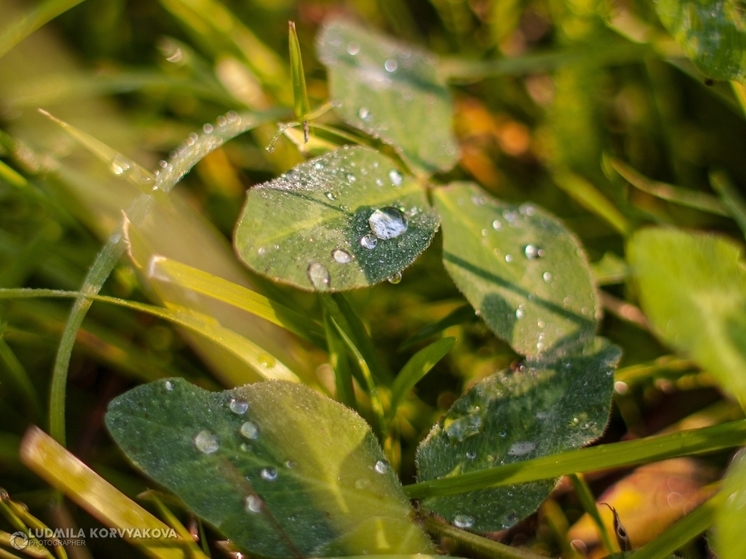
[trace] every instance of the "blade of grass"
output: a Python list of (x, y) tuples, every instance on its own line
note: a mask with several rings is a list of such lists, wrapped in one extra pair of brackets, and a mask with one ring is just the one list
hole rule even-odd
[(624, 236), (630, 235), (632, 227), (627, 219), (608, 198), (603, 195), (592, 183), (583, 177), (567, 170), (554, 170), (553, 175), (554, 182), (580, 204), (603, 219)]
[(22, 40), (29, 35), (54, 18), (80, 3), (83, 0), (47, 0), (34, 6), (17, 19), (7, 24), (0, 36), (0, 58)]
[(568, 537), (569, 523), (562, 509), (555, 500), (549, 498), (541, 505), (541, 512), (561, 550), (561, 557), (564, 559), (582, 559), (582, 557), (570, 543)]
[(445, 330), (450, 327), (470, 321), (476, 320), (476, 316), (472, 307), (469, 304), (459, 307), (437, 322), (422, 329), (403, 342), (400, 346), (398, 351), (401, 351), (419, 343)]
[(595, 498), (592, 493), (582, 474), (571, 474), (569, 478), (572, 484), (576, 494), (583, 508), (589, 515), (595, 524), (600, 537), (601, 542), (607, 553), (611, 554), (618, 550), (612, 541), (598, 510)]
[(16, 288), (18, 289), (0, 289), (0, 299), (45, 297), (60, 298), (74, 298), (78, 301), (87, 301), (89, 305), (93, 301), (106, 302), (150, 314), (192, 330), (229, 350), (249, 365), (257, 374), (257, 378), (250, 379), (237, 375), (227, 380), (235, 386), (258, 380), (283, 380), (297, 382), (299, 378), (283, 364), (247, 339), (232, 330), (225, 328), (208, 316), (175, 306), (165, 308), (91, 293), (54, 290)]
[(746, 202), (742, 196), (732, 184), (725, 173), (720, 171), (710, 173), (710, 182), (713, 188), (720, 196), (730, 215), (737, 223), (745, 236), (746, 234)]
[(396, 377), (391, 387), (391, 401), (387, 416), (389, 421), (395, 416), (399, 405), (411, 389), (449, 352), (455, 343), (456, 338), (446, 337), (431, 344), (419, 351), (409, 359)]
[[(32, 427), (26, 432), (21, 445), (21, 462), (54, 487), (60, 490), (89, 513), (107, 526), (124, 530), (158, 530), (158, 533), (169, 534), (172, 529), (124, 495), (89, 468), (82, 462), (38, 428)], [(123, 538), (139, 549), (143, 554), (156, 559), (207, 559), (193, 541), (176, 538), (155, 538), (149, 540), (130, 536), (124, 531)]]
[(707, 453), (746, 444), (746, 420), (740, 420), (711, 427), (598, 446), (579, 449), (502, 466), (404, 486), (406, 494), (411, 498), (461, 494), (474, 490), (553, 478), (563, 475), (627, 466), (670, 458)]
[(289, 49), (290, 67), (294, 99), (294, 107), (296, 119), (300, 121), (307, 119), (310, 112), (310, 106), (308, 98), (300, 46), (296, 31), (295, 22), (289, 20)]
[(333, 321), (329, 316), (328, 312), (324, 311), (324, 325), (326, 333), (327, 344), (329, 349), (329, 360), (335, 375), (336, 399), (357, 412), (357, 404), (355, 396), (351, 369), (345, 344), (339, 335)]
[(39, 419), (42, 417), (42, 408), (39, 396), (27, 372), (10, 347), (9, 347), (4, 338), (4, 326), (0, 324), (0, 360), (4, 365), (4, 369), (8, 373), (7, 377), (11, 383), (16, 385), (31, 409), (33, 413), (32, 418)]
[(617, 173), (634, 187), (646, 193), (669, 202), (696, 209), (700, 211), (728, 217), (728, 212), (721, 202), (711, 195), (652, 180), (646, 177), (622, 161), (613, 157), (609, 157), (608, 162)]
[(153, 256), (147, 266), (147, 276), (152, 279), (171, 283), (229, 304), (263, 318), (300, 336), (325, 350), (326, 344), (324, 332), (316, 322), (275, 301), (245, 287), (171, 259), (161, 256)]
[(726, 497), (722, 491), (718, 493), (677, 522), (658, 537), (630, 555), (625, 559), (662, 559), (670, 557), (672, 553), (709, 528), (714, 523), (716, 511), (725, 501)]

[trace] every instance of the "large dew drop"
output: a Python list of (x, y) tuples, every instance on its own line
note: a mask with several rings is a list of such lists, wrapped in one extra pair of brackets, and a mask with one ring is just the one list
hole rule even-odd
[(257, 425), (250, 421), (246, 421), (240, 428), (240, 434), (249, 439), (254, 440), (258, 438), (259, 434), (259, 429)]
[(249, 407), (249, 403), (244, 400), (237, 399), (231, 398), (228, 405), (230, 410), (234, 413), (238, 415), (245, 414)]
[(309, 263), (307, 270), (307, 274), (313, 286), (318, 290), (327, 290), (330, 283), (330, 276), (328, 271), (325, 266), (316, 262)]
[(210, 454), (215, 452), (219, 449), (220, 445), (219, 441), (216, 435), (207, 430), (202, 430), (193, 438), (194, 445), (199, 451), (205, 454)]
[(398, 237), (406, 232), (408, 227), (407, 219), (401, 211), (397, 208), (389, 206), (374, 211), (369, 218), (369, 224), (372, 231), (378, 239), (386, 240)]
[(453, 523), (457, 528), (466, 529), (471, 528), (474, 523), (474, 518), (469, 515), (459, 514), (454, 517)]
[(374, 469), (377, 473), (382, 474), (384, 474), (388, 472), (390, 468), (390, 465), (388, 461), (384, 460), (379, 460), (375, 462)]
[(335, 249), (332, 253), (332, 257), (337, 263), (344, 264), (349, 263), (352, 259), (351, 255), (347, 251), (340, 249)]
[(263, 507), (263, 503), (261, 499), (254, 495), (249, 495), (244, 502), (244, 507), (247, 512), (257, 513), (261, 512)]

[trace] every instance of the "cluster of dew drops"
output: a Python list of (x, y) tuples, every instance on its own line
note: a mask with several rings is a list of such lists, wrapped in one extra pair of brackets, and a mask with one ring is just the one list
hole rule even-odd
[[(220, 441), (217, 435), (205, 429), (199, 431), (192, 439), (195, 449), (204, 454), (208, 455), (217, 452), (220, 448)], [(241, 424), (238, 431), (243, 440), (250, 441), (257, 441), (260, 437), (260, 430), (258, 425), (250, 419)], [(231, 398), (227, 404), (228, 410), (239, 417), (245, 415), (249, 409), (249, 403), (243, 399)], [(261, 513), (265, 504), (259, 496), (252, 494), (244, 498), (244, 507), (247, 512)], [(276, 482), (280, 476), (278, 469), (272, 466), (267, 466), (259, 469), (259, 477), (266, 482)], [(390, 463), (383, 459), (378, 459), (373, 464), (372, 468), (375, 473), (381, 475), (387, 474), (390, 470)], [(355, 481), (355, 488), (364, 489), (370, 485), (370, 480), (362, 479)], [(283, 465), (289, 470), (296, 468), (297, 464), (291, 460), (286, 460)], [(243, 442), (239, 448), (247, 452), (252, 449), (249, 443)], [(165, 381), (165, 387), (167, 391), (173, 390), (173, 384), (169, 381)], [(248, 476), (247, 480), (251, 481)]]

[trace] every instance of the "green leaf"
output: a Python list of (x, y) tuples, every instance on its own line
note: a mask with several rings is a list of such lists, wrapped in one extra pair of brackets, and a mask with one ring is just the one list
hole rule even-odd
[(458, 159), (457, 147), (451, 131), (452, 107), (449, 91), (437, 72), (437, 60), (434, 55), (406, 44), (398, 43), (383, 35), (373, 33), (348, 21), (333, 20), (326, 22), (317, 42), (318, 57), (328, 68), (329, 85), (332, 99), (339, 103), (338, 111), (346, 122), (392, 145), (408, 163), (427, 172), (450, 169)]
[(726, 497), (716, 512), (715, 548), (722, 559), (734, 559), (746, 557), (746, 541), (743, 537), (743, 529), (746, 524), (746, 451), (742, 449), (733, 459), (726, 476), (722, 492)]
[(637, 232), (628, 243), (628, 259), (638, 287), (641, 306), (658, 335), (668, 344), (690, 357), (702, 367), (712, 373), (722, 386), (736, 396), (742, 407), (746, 409), (746, 270), (741, 259), (742, 247), (729, 239), (713, 235), (692, 233), (670, 229), (648, 228)]
[(277, 558), (432, 552), (432, 545), (419, 527), (409, 519), (411, 510), (396, 475), (385, 462), (382, 451), (366, 423), (351, 410), (301, 385), (283, 382), (264, 382), (218, 393), (207, 392), (178, 378), (141, 386), (111, 401), (105, 422), (114, 439), (134, 463), (156, 481), (175, 493), (191, 510), (251, 554)]
[[(613, 388), (613, 371), (620, 356), (619, 349), (601, 338), (595, 338), (556, 354), (527, 360), (516, 372), (502, 371), (482, 381), (458, 400), (433, 429), (417, 451), (418, 478), (422, 481), (444, 478), (535, 458), (581, 447), (600, 436), (607, 422)], [(422, 507), (439, 514), (459, 527), (485, 531), (507, 528), (534, 511), (553, 489), (556, 478), (518, 485), (474, 490), (456, 495), (427, 497), (421, 501)]]
[(305, 290), (340, 291), (373, 285), (398, 273), (411, 264), (429, 245), (438, 227), (438, 217), (427, 204), (423, 190), (416, 181), (401, 174), (389, 159), (370, 149), (359, 147), (349, 147), (332, 152), (302, 164), (276, 179), (250, 189), (235, 232), (235, 244), (240, 258), (254, 271)]
[(715, 79), (733, 79), (743, 82), (746, 77), (746, 18), (740, 0), (724, 0), (720, 2), (705, 0), (658, 0), (655, 4), (656, 11), (666, 29), (671, 33), (687, 54), (700, 68), (704, 73)]
[(548, 351), (568, 340), (593, 336), (600, 311), (600, 307), (587, 262), (577, 239), (555, 218), (546, 212), (529, 204), (517, 206), (501, 202), (491, 197), (475, 185), (468, 183), (456, 183), (435, 191), (435, 202), (443, 223), (443, 256), (446, 269), (458, 287), (492, 330), (521, 354), (532, 356)]

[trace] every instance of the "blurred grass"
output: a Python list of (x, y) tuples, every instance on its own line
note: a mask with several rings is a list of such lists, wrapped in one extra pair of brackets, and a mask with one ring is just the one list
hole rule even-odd
[[(382, 403), (371, 402), (360, 385), (384, 381), (436, 336), (456, 336), (454, 348), (416, 386), (417, 399), (402, 400), (395, 424), (402, 477), (411, 477), (414, 446), (464, 388), (516, 359), (516, 355), (470, 316), (439, 262), (439, 240), (396, 284), (348, 294), (346, 315), (328, 300), (326, 311), (336, 320), (362, 319), (338, 326), (348, 340), (337, 339), (332, 364), (349, 379), (335, 386), (321, 342), (322, 304), (314, 297), (271, 284), (236, 264), (229, 237), (247, 188), (293, 166), (304, 157), (283, 134), (270, 154), (265, 148), (278, 130), (270, 120), (293, 118), (294, 91), (288, 47), (287, 21), (295, 20), (309, 107), (321, 106), (327, 99), (325, 73), (313, 54), (313, 39), (325, 15), (343, 12), (438, 52), (443, 73), (451, 78), (457, 107), (454, 123), (461, 147), (461, 164), (440, 179), (473, 179), (508, 201), (532, 200), (559, 216), (581, 238), (614, 300), (636, 304), (622, 264), (624, 235), (640, 225), (655, 223), (717, 231), (743, 240), (746, 133), (743, 86), (709, 85), (672, 45), (646, 3), (631, 1), (610, 15), (602, 1), (451, 2), (447, 0), (379, 2), (227, 2), (188, 0), (87, 2), (0, 0), (0, 283), (0, 287), (79, 290), (101, 248), (141, 189), (125, 181), (35, 111), (40, 106), (153, 172), (177, 145), (228, 111), (274, 112), (266, 122), (204, 157), (171, 194), (156, 201), (138, 229), (144, 252), (139, 264), (125, 257), (100, 278), (104, 296), (177, 305), (200, 313), (276, 358), (307, 383), (320, 386), (382, 422)], [(246, 364), (223, 349), (139, 313), (95, 304), (71, 341), (65, 425), (68, 445), (134, 486), (142, 486), (105, 437), (100, 416), (107, 400), (137, 382), (178, 375), (212, 388), (251, 376)], [(70, 305), (61, 300), (0, 300), (0, 465), (0, 487), (28, 496), (47, 487), (23, 471), (14, 448), (29, 422), (47, 426), (51, 371)], [(624, 347), (624, 362), (618, 380), (628, 384), (610, 423), (605, 443), (620, 440), (631, 426), (650, 433), (678, 422), (721, 398), (688, 363), (679, 363), (642, 327), (608, 315), (599, 333)], [(235, 306), (243, 290), (253, 290), (254, 305), (275, 301), (292, 312), (292, 326), (316, 343), (311, 344), (277, 326), (277, 315), (256, 318)], [(200, 271), (177, 281), (151, 281), (146, 268), (152, 254)], [(351, 132), (329, 113), (317, 120), (319, 149), (326, 149)], [(542, 529), (524, 536), (545, 549), (562, 549)], [(365, 362), (373, 374), (353, 380), (349, 359)], [(204, 288), (200, 273), (222, 278), (211, 291)], [(559, 495), (558, 500), (572, 520), (574, 503)], [(710, 459), (722, 467), (722, 454)]]

